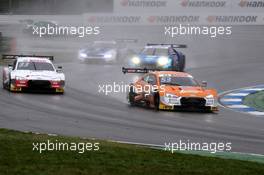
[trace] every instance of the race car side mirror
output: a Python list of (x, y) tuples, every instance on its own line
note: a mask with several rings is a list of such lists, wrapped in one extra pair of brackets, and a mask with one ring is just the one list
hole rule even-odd
[(207, 81), (202, 81), (201, 87), (202, 86), (203, 87), (207, 87)]
[(62, 72), (62, 66), (58, 66), (56, 71), (58, 72)]

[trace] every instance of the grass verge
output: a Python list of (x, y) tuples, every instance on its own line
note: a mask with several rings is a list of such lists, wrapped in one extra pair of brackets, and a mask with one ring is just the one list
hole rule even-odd
[[(220, 158), (178, 153), (172, 154), (168, 152), (137, 146), (94, 140), (87, 140), (73, 137), (51, 136), (40, 134), (25, 133), (4, 129), (0, 129), (0, 174), (6, 174), (10, 175), (14, 174), (25, 175), (33, 174), (42, 175), (57, 175), (61, 174), (66, 175), (83, 174), (96, 175), (94, 174), (124, 175), (153, 174), (157, 175), (176, 174), (209, 175), (247, 175), (245, 174), (256, 175), (263, 174), (264, 170), (264, 166), (260, 163)], [(97, 151), (87, 151), (82, 154), (75, 151), (45, 151), (41, 153), (37, 151), (32, 151), (33, 147), (32, 143), (41, 142), (47, 142), (47, 140), (55, 143), (57, 142), (78, 143), (83, 142), (100, 143), (100, 149)]]
[(264, 91), (259, 91), (259, 92), (251, 94), (245, 97), (244, 101), (242, 102), (246, 105), (254, 108), (259, 111), (263, 111), (264, 113)]

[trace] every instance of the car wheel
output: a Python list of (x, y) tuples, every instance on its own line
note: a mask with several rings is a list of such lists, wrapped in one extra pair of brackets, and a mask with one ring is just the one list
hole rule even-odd
[(6, 85), (6, 89), (11, 92), (11, 80), (9, 80), (9, 81)]
[(11, 92), (12, 91), (11, 86), (11, 79), (10, 79), (7, 85), (9, 91)]
[(159, 111), (160, 107), (159, 109), (160, 103), (160, 98), (159, 93), (156, 93), (154, 97), (154, 102), (155, 110), (158, 111)]
[(134, 99), (135, 99), (136, 93), (135, 94), (133, 86), (130, 86), (128, 96), (128, 101), (130, 105), (131, 106), (135, 106), (136, 104), (136, 103)]

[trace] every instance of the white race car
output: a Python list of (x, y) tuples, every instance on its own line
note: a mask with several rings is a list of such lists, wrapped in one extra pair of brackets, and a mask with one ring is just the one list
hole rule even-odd
[(65, 77), (64, 73), (62, 73), (62, 67), (60, 66), (56, 69), (53, 64), (51, 60), (53, 60), (53, 56), (46, 56), (24, 55), (3, 55), (2, 58), (4, 60), (14, 60), (12, 65), (8, 65), (8, 67), (3, 67), (3, 88), (10, 90), (12, 92), (17, 92), (25, 90), (50, 91), (58, 93), (64, 93)]
[(89, 46), (87, 46), (79, 51), (79, 60), (84, 61), (82, 62), (99, 63), (106, 63), (115, 62), (117, 58), (117, 43), (114, 41), (95, 41)]

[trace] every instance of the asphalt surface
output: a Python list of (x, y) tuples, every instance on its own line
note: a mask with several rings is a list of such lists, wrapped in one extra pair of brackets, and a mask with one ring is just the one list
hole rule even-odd
[[(54, 55), (58, 57), (56, 62), (63, 67), (66, 77), (65, 95), (21, 93), (11, 93), (1, 88), (0, 93), (0, 128), (9, 128), (18, 130), (60, 134), (65, 135), (133, 142), (164, 145), (163, 143), (184, 141), (195, 142), (232, 142), (232, 151), (237, 152), (264, 154), (264, 118), (235, 112), (221, 107), (217, 114), (190, 112), (172, 112), (164, 111), (156, 112), (152, 110), (138, 107), (129, 107), (126, 102), (125, 93), (113, 93), (106, 95), (99, 91), (99, 85), (116, 83), (123, 84), (131, 82), (136, 75), (122, 75), (121, 70), (122, 65), (91, 65), (79, 63), (73, 51), (67, 55), (64, 51), (57, 49)], [(264, 80), (263, 72), (264, 68), (264, 26), (242, 26), (233, 28), (233, 36), (211, 39), (207, 37), (194, 37), (171, 39), (166, 39), (166, 42), (182, 42), (188, 44), (188, 48), (184, 51), (187, 56), (187, 71), (199, 80), (208, 80), (208, 86), (215, 88), (220, 92), (241, 87), (263, 84)], [(62, 41), (46, 39), (39, 41), (27, 39), (28, 43), (34, 45), (40, 42), (44, 52), (47, 48), (59, 46), (63, 48), (63, 44), (68, 47), (71, 43), (71, 39)], [(19, 53), (24, 50), (18, 47)], [(158, 37), (155, 42), (160, 42)], [(47, 53), (53, 53), (49, 49)], [(45, 45), (42, 43), (50, 43)]]

